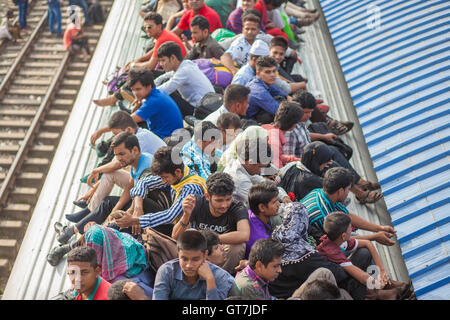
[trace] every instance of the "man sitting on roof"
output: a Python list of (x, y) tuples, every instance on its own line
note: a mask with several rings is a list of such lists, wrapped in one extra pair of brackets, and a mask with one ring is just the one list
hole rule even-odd
[(209, 30), (211, 33), (217, 29), (222, 27), (221, 21), (219, 16), (216, 11), (206, 5), (204, 0), (188, 0), (190, 10), (186, 11), (181, 18), (177, 26), (172, 30), (175, 34), (180, 35), (184, 31), (188, 29), (192, 20), (193, 20), (195, 16), (200, 15), (205, 17), (208, 21), (210, 26)]
[(190, 42), (186, 41), (185, 40), (185, 44), (189, 51), (185, 58), (185, 59), (189, 60), (193, 60), (203, 58), (213, 58), (220, 59), (220, 58), (224, 52), (223, 48), (220, 45), (215, 39), (211, 37), (209, 30), (209, 22), (205, 17), (201, 16), (196, 16), (190, 24), (190, 28), (192, 36), (194, 43), (192, 46)]
[[(187, 60), (183, 60), (180, 47), (177, 43), (169, 41), (160, 46), (157, 53), (159, 62), (166, 73), (155, 79), (155, 83), (158, 89), (172, 95), (178, 105), (183, 116), (192, 115), (195, 107), (205, 94), (215, 92), (213, 87), (210, 81), (194, 62)], [(171, 94), (176, 91), (180, 92), (177, 97)]]

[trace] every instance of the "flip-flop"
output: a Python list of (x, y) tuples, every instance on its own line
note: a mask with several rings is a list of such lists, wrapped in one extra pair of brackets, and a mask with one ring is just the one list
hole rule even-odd
[(382, 193), (374, 191), (371, 191), (367, 190), (361, 198), (357, 197), (356, 198), (361, 204), (372, 203), (374, 203), (379, 200), (383, 197)]

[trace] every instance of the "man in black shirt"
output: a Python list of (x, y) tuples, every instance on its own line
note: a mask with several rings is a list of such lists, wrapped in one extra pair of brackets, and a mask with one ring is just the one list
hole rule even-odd
[(245, 244), (249, 239), (250, 231), (247, 208), (240, 202), (233, 200), (232, 196), (234, 189), (234, 183), (232, 177), (226, 173), (220, 172), (212, 175), (206, 180), (207, 192), (201, 196), (188, 195), (182, 202), (183, 213), (182, 217), (174, 227), (172, 234), (172, 238), (176, 239), (187, 229), (191, 227), (200, 230), (212, 230), (219, 234), (219, 242), (224, 245), (225, 259), (224, 263), (220, 267), (232, 274), (236, 273), (235, 268), (243, 258), (245, 253)]

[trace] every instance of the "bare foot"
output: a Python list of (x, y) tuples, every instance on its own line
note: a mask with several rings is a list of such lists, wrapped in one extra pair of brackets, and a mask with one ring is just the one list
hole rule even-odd
[(97, 99), (92, 101), (98, 106), (103, 107), (109, 106), (113, 106), (116, 104), (117, 100), (117, 98), (112, 95), (104, 99)]

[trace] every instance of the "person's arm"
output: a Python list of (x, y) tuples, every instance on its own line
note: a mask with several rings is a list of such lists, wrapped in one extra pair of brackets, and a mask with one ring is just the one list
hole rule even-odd
[(279, 105), (279, 104), (272, 96), (267, 90), (258, 90), (258, 92), (250, 95), (250, 104), (253, 104), (266, 111), (273, 115), (275, 115), (278, 109)]
[(277, 88), (284, 92), (286, 94), (287, 94), (291, 93), (292, 89), (290, 84), (283, 80), (277, 75), (275, 82), (273, 85)]
[(389, 239), (396, 233), (395, 229), (390, 226), (382, 226), (369, 222), (354, 214), (350, 213), (349, 214), (352, 222), (352, 226), (363, 230), (376, 232), (375, 234), (354, 236), (357, 239), (368, 240), (372, 241), (376, 241), (381, 244), (390, 246), (396, 243)]
[(140, 198), (145, 198), (146, 195), (148, 191), (152, 191), (156, 189), (160, 189), (168, 186), (167, 184), (163, 182), (159, 176), (156, 176), (150, 175), (146, 177), (138, 180), (136, 184), (130, 191), (130, 196), (133, 198), (137, 196), (142, 197)]
[(137, 112), (134, 112), (131, 116), (133, 120), (137, 123), (144, 122), (144, 120), (135, 113)]
[(218, 290), (216, 287), (216, 283), (214, 275), (207, 261), (204, 261), (198, 270), (198, 273), (199, 277), (204, 278), (206, 281), (206, 300), (221, 300), (219, 295)]
[(337, 137), (335, 134), (331, 133), (325, 134), (313, 133), (309, 132), (311, 141), (317, 141), (319, 140), (333, 142), (333, 140)]
[(343, 269), (352, 277), (358, 281), (362, 284), (366, 286), (367, 282), (370, 278), (372, 278), (369, 274), (365, 272), (356, 266), (352, 265), (348, 265), (350, 266), (344, 266)]
[(358, 241), (358, 248), (362, 248), (364, 247), (368, 249), (376, 266), (379, 268), (379, 277), (382, 282), (386, 282), (388, 278), (386, 270), (377, 251), (375, 247), (371, 242), (372, 241), (366, 240), (361, 239), (359, 240)]
[(169, 79), (174, 75), (174, 72), (172, 71), (168, 72), (166, 72), (158, 77), (154, 80), (155, 84), (155, 85), (159, 90), (159, 86), (165, 82)]
[(180, 34), (184, 31), (177, 26), (171, 30), (172, 32), (179, 36), (180, 36)]
[(92, 146), (95, 146), (96, 142), (103, 134), (111, 131), (111, 129), (107, 126), (101, 128), (96, 131), (91, 135), (90, 142)]
[(290, 93), (294, 93), (300, 90), (306, 90), (306, 83), (304, 82), (295, 82), (293, 83), (289, 83), (290, 89)]
[(171, 269), (169, 264), (163, 264), (158, 270), (156, 274), (153, 291), (153, 295), (152, 300), (168, 300), (171, 292), (172, 276), (170, 275)]
[(248, 241), (250, 236), (250, 228), (249, 223), (247, 219), (242, 219), (237, 222), (237, 231), (235, 231), (219, 235), (219, 239), (220, 243), (225, 244), (239, 244), (244, 243)]
[(149, 60), (145, 62), (137, 63), (135, 64), (135, 68), (143, 68), (151, 70), (153, 70), (155, 69), (158, 62), (158, 58), (156, 56), (152, 56)]
[(190, 219), (193, 209), (194, 211), (196, 200), (194, 195), (188, 195), (182, 202), (182, 206), (183, 214), (178, 223), (174, 226), (171, 237), (176, 240), (177, 240), (180, 235), (187, 229), (191, 227)]
[[(178, 69), (177, 72), (175, 72), (171, 71), (171, 74), (166, 76), (169, 78), (170, 77), (171, 78), (167, 81), (157, 86), (159, 90), (163, 91), (169, 95), (171, 94), (179, 88), (185, 83), (191, 81), (189, 75), (185, 74), (182, 70)], [(158, 79), (169, 73), (166, 73), (157, 78)]]
[(237, 73), (238, 69), (234, 66), (234, 62), (230, 53), (226, 52), (220, 57), (221, 62), (223, 63), (225, 67), (229, 69), (232, 74), (234, 75)]
[(148, 52), (143, 56), (134, 61), (135, 65), (134, 64), (134, 68), (140, 67), (139, 63), (147, 61), (151, 58), (153, 54), (153, 50), (151, 50)]
[(131, 300), (150, 300), (150, 297), (147, 296), (144, 291), (139, 285), (132, 281), (129, 281), (125, 283), (121, 292), (128, 296)]

